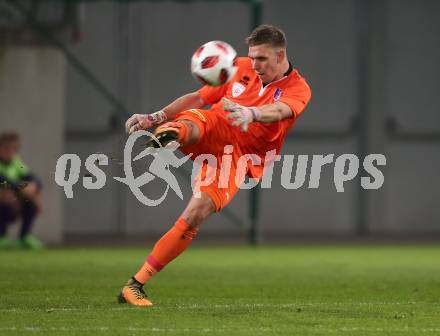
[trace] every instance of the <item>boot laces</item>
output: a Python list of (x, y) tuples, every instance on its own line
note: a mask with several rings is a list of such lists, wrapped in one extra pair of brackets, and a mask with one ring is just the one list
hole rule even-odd
[(142, 300), (140, 299), (145, 299), (147, 296), (142, 287), (134, 285), (128, 285), (128, 286), (132, 291), (137, 299)]

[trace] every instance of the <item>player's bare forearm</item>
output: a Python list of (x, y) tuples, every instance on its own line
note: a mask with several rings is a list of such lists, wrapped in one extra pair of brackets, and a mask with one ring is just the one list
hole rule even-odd
[(163, 109), (166, 114), (168, 120), (172, 120), (179, 113), (186, 110), (191, 109), (196, 109), (204, 107), (204, 103), (197, 92), (193, 92), (188, 94), (187, 94), (180, 97), (175, 100), (170, 104)]
[(167, 106), (163, 109), (153, 113), (147, 114), (134, 114), (126, 121), (125, 126), (128, 133), (130, 134), (139, 130), (143, 130), (160, 125), (169, 120), (173, 120), (176, 115), (180, 112), (190, 109), (203, 107), (204, 103), (197, 92), (193, 92), (180, 97)]
[(260, 113), (258, 117), (258, 122), (263, 123), (273, 123), (287, 118), (291, 118), (294, 114), (288, 105), (280, 102), (276, 102), (278, 103), (269, 104), (258, 107)]
[(254, 107), (256, 106), (247, 107), (241, 105), (224, 98), (222, 100), (224, 110), (230, 112), (226, 118), (232, 120), (232, 126), (239, 126), (243, 131), (247, 131), (249, 124), (253, 122), (268, 123), (273, 123), (293, 116), (293, 112), (287, 104), (280, 102)]

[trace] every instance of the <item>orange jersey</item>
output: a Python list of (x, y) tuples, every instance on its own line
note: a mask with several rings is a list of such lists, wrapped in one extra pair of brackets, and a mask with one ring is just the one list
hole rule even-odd
[[(304, 110), (311, 97), (311, 90), (303, 77), (294, 69), (289, 74), (278, 80), (270, 83), (263, 87), (263, 84), (258, 76), (252, 68), (251, 58), (245, 57), (237, 58), (237, 65), (238, 69), (234, 77), (226, 84), (220, 87), (203, 86), (198, 92), (201, 99), (208, 105), (212, 105), (210, 113), (216, 113), (221, 118), (225, 119), (229, 123), (233, 123), (225, 117), (229, 113), (223, 110), (223, 104), (220, 99), (224, 97), (243, 106), (260, 106), (277, 102), (281, 102), (287, 104), (291, 109), (293, 113), (292, 117), (273, 123), (269, 123), (265, 124), (257, 122), (251, 123), (247, 132), (242, 134), (239, 144), (244, 153), (255, 154), (259, 155), (264, 162), (265, 153), (275, 149), (278, 154), (284, 141), (285, 136), (287, 132), (292, 126), (298, 117)], [(251, 166), (249, 175), (257, 178), (261, 177), (263, 168), (262, 166)], [(228, 138), (228, 133), (224, 135)]]

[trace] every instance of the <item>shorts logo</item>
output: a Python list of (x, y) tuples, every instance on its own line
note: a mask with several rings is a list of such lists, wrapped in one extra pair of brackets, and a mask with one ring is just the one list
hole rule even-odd
[(205, 117), (199, 110), (195, 109), (191, 109), (187, 111), (193, 113), (197, 115), (199, 119), (206, 123), (206, 121)]
[(235, 98), (239, 96), (244, 92), (246, 88), (243, 84), (236, 82), (234, 82), (232, 88), (232, 96)]
[(278, 101), (281, 97), (282, 93), (282, 90), (279, 88), (277, 88), (275, 92), (273, 97), (274, 101)]

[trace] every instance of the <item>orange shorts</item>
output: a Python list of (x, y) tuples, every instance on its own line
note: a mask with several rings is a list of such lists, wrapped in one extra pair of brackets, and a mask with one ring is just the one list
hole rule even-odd
[(226, 118), (221, 113), (211, 110), (192, 109), (179, 113), (174, 120), (188, 120), (194, 122), (199, 129), (200, 133), (199, 142), (180, 149), (186, 155), (192, 153), (191, 159), (197, 163), (201, 164), (201, 169), (194, 182), (194, 196), (201, 192), (208, 194), (215, 204), (217, 212), (230, 202), (237, 192), (240, 186), (244, 182), (248, 169), (248, 161), (243, 158), (244, 153), (241, 145), (243, 142), (243, 134), (238, 127), (232, 126)]

